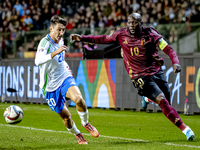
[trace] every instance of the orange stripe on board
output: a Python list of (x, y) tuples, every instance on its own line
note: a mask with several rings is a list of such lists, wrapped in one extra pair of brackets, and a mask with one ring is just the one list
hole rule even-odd
[(189, 83), (189, 77), (190, 75), (194, 75), (195, 73), (195, 67), (194, 66), (192, 67), (187, 67), (186, 70), (186, 85), (185, 94), (187, 97), (189, 92), (193, 92), (194, 90), (194, 83)]

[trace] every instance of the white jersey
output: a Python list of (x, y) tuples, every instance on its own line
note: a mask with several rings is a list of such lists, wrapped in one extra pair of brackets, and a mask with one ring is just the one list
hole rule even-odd
[(40, 73), (40, 82), (39, 86), (45, 91), (50, 92), (55, 91), (63, 82), (67, 77), (72, 76), (72, 73), (68, 65), (65, 61), (64, 59), (65, 57), (65, 52), (63, 51), (62, 53), (58, 54), (52, 58), (51, 57), (51, 53), (57, 50), (60, 46), (64, 44), (64, 43), (63, 39), (60, 40), (58, 44), (53, 41), (49, 35), (47, 35), (41, 40), (37, 48), (37, 54), (36, 52), (35, 63), (38, 67), (39, 65)]

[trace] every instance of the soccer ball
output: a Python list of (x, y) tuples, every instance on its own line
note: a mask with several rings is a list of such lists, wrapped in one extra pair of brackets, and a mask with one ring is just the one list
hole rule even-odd
[(15, 124), (21, 122), (23, 118), (23, 113), (22, 109), (18, 106), (14, 105), (10, 105), (12, 106), (7, 107), (4, 112), (4, 117), (6, 122), (10, 124)]

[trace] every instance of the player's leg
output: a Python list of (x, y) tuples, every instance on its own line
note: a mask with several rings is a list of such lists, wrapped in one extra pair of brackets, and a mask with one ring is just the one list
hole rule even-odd
[(64, 89), (68, 88), (67, 92), (63, 91), (66, 93), (65, 96), (65, 97), (69, 98), (76, 104), (76, 108), (78, 113), (80, 117), (82, 126), (89, 132), (92, 136), (97, 137), (99, 136), (99, 134), (98, 130), (89, 123), (88, 124), (88, 119), (89, 117), (87, 108), (86, 104), (78, 87), (76, 86), (74, 78), (70, 78), (66, 81), (66, 85), (70, 87), (62, 88)]
[(87, 144), (87, 142), (84, 138), (82, 134), (77, 128), (75, 124), (71, 118), (71, 115), (69, 111), (66, 106), (64, 106), (62, 111), (59, 113), (58, 113), (59, 115), (62, 119), (63, 123), (66, 127), (69, 132), (73, 134), (74, 134), (74, 135), (77, 140), (78, 144)]
[(56, 91), (50, 92), (46, 92), (46, 100), (48, 104), (52, 111), (55, 111), (62, 119), (63, 123), (68, 130), (70, 132), (75, 135), (76, 138), (79, 144), (87, 144), (86, 140), (85, 140), (80, 132), (77, 128), (75, 124), (71, 118), (71, 114), (70, 113), (66, 107), (65, 105), (64, 107), (65, 100), (61, 94), (60, 95), (62, 84)]
[(162, 110), (165, 116), (174, 124), (187, 136), (187, 140), (193, 140), (195, 137), (193, 132), (189, 127), (184, 124), (177, 112), (171, 105), (170, 107), (170, 92), (169, 87), (164, 77), (163, 71), (161, 69), (154, 77), (154, 81), (156, 82), (160, 89), (161, 89), (162, 93), (161, 93), (156, 97), (156, 101)]
[(192, 141), (195, 137), (194, 133), (193, 132), (189, 127), (184, 124), (177, 112), (169, 103), (167, 99), (165, 98), (164, 93), (160, 93), (156, 98), (156, 103), (159, 105), (163, 112), (166, 117), (175, 125), (186, 135), (187, 139), (187, 140)]
[(76, 109), (78, 113), (80, 116), (82, 125), (86, 125), (88, 122), (88, 112), (86, 104), (82, 97), (81, 93), (78, 87), (76, 86), (71, 86), (68, 90), (66, 94), (66, 97), (71, 99), (76, 105)]
[(71, 99), (76, 105), (76, 108), (78, 113), (80, 117), (82, 126), (89, 132), (92, 136), (97, 137), (99, 136), (99, 134), (98, 130), (89, 123), (88, 124), (88, 119), (89, 117), (87, 107), (85, 102), (82, 97), (82, 95), (78, 87), (76, 86), (71, 86), (68, 90), (66, 94), (66, 97)]
[(165, 79), (164, 75), (162, 70), (159, 71), (159, 72), (154, 75), (154, 80), (159, 87), (162, 92), (156, 97), (156, 101), (162, 110), (165, 116), (173, 123), (182, 130), (183, 133), (187, 136), (187, 140), (193, 140), (195, 137), (193, 132), (189, 127), (185, 125), (179, 116), (176, 110), (171, 106), (170, 105), (170, 92), (169, 87), (166, 80)]
[(137, 89), (139, 90), (138, 93), (143, 95), (154, 101), (159, 105), (163, 112), (166, 117), (174, 124), (183, 131), (183, 132), (187, 137), (188, 140), (193, 140), (194, 136), (194, 134), (190, 128), (185, 125), (179, 116), (177, 112), (169, 103), (164, 94), (159, 87), (155, 81), (155, 76), (147, 76), (143, 78), (143, 80), (144, 84), (143, 84), (142, 88)]

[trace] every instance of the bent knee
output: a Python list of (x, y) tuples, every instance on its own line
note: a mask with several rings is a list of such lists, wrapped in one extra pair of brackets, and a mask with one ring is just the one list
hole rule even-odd
[(156, 102), (159, 106), (161, 100), (166, 99), (165, 95), (163, 94), (165, 93), (160, 93), (156, 98)]
[(83, 96), (77, 95), (79, 96), (76, 96), (74, 101), (76, 105), (80, 105), (79, 106), (83, 105), (84, 101), (82, 97)]
[(66, 116), (61, 119), (65, 122), (69, 122), (71, 119), (71, 115), (67, 116)]

